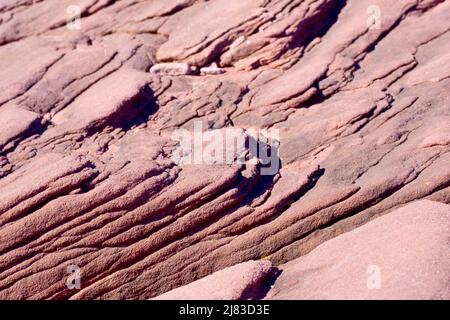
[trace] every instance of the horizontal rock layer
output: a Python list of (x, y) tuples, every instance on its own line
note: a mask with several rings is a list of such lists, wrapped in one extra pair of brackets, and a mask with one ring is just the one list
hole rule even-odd
[[(225, 269), (187, 285), (173, 290), (157, 297), (157, 299), (194, 299), (255, 299), (263, 297), (267, 299), (359, 299), (450, 299), (450, 275), (448, 271), (450, 267), (450, 245), (448, 235), (450, 224), (450, 205), (426, 200), (421, 200), (407, 205), (354, 230), (339, 236), (322, 244), (304, 256), (272, 269), (271, 273), (267, 273), (271, 266), (270, 261), (264, 260), (246, 262)], [(244, 297), (242, 292), (252, 292)]]

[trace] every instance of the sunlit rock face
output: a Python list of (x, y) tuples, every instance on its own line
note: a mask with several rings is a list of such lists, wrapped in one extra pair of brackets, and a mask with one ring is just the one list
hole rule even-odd
[[(448, 262), (430, 255), (448, 247), (449, 220), (423, 225), (420, 220), (450, 202), (450, 0), (269, 0), (2, 0), (0, 10), (0, 299), (150, 299), (165, 293), (175, 298), (182, 288), (200, 279), (225, 279), (230, 266), (242, 271), (243, 280), (228, 288), (226, 297), (235, 299), (260, 298), (267, 294), (274, 298), (346, 298), (352, 283), (337, 293), (321, 286), (329, 270), (314, 276), (304, 270), (332, 258), (364, 271), (373, 264), (364, 250), (382, 230), (392, 231), (397, 223), (410, 223), (392, 212), (417, 200), (428, 199), (415, 212), (410, 228), (398, 230), (398, 247), (417, 241), (416, 249), (433, 247), (429, 257), (416, 254), (417, 259), (436, 259), (441, 278), (433, 278), (428, 286), (406, 287), (394, 267), (403, 260), (414, 265), (413, 255), (385, 261), (389, 275), (399, 282), (379, 296), (368, 296), (366, 281), (376, 269), (365, 275), (361, 298), (397, 298), (402, 290), (412, 298), (448, 298), (442, 287), (450, 273)], [(334, 251), (340, 234), (352, 234), (348, 250)], [(308, 278), (307, 284), (292, 284), (288, 274)], [(364, 227), (379, 216), (385, 227)], [(294, 287), (292, 295), (282, 292), (288, 284)], [(292, 266), (276, 280), (272, 279), (286, 266)], [(414, 232), (426, 232), (431, 236), (413, 237)], [(354, 262), (347, 260), (358, 247)], [(263, 283), (276, 283), (271, 291)], [(334, 252), (335, 256), (326, 254), (324, 247)]]
[(450, 205), (428, 200), (420, 200), (408, 204), (376, 219), (360, 227), (325, 242), (305, 255), (276, 267), (267, 259), (241, 263), (216, 272), (203, 278), (160, 295), (156, 299), (180, 300), (219, 299), (245, 299), (308, 300), (312, 299), (393, 300), (411, 300), (450, 299), (450, 289), (448, 285), (450, 278), (450, 241), (448, 237), (448, 231), (450, 227)]

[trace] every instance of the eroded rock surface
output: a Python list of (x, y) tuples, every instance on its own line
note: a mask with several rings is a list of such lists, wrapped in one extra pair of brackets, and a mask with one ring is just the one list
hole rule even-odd
[[(268, 259), (276, 266), (306, 254), (322, 243), (412, 201), (423, 198), (450, 204), (450, 63), (450, 1), (436, 0), (289, 0), (267, 1), (241, 0), (70, 0), (8, 0), (0, 2), (0, 287), (0, 299), (149, 299), (228, 267), (251, 260)], [(263, 159), (230, 157), (230, 161), (179, 163), (173, 159), (179, 144), (173, 132), (192, 132), (197, 128), (222, 132), (229, 127), (241, 132), (248, 144), (253, 141), (279, 152), (278, 170), (267, 175)], [(71, 265), (81, 269), (80, 289), (66, 285)], [(160, 64), (182, 66), (191, 72), (149, 72)], [(278, 132), (276, 148), (253, 132)], [(213, 65), (221, 72), (200, 72)]]
[(259, 261), (249, 261), (221, 270), (201, 279), (179, 288), (174, 289), (159, 296), (154, 299), (163, 300), (234, 300), (255, 299), (263, 297), (262, 293), (266, 284), (274, 274), (271, 262), (267, 260), (261, 260)]
[[(263, 273), (271, 267), (268, 260), (250, 261), (227, 268), (211, 275), (157, 297), (157, 299), (253, 299), (257, 298), (293, 300), (318, 299), (402, 299), (450, 299), (450, 272), (450, 241), (448, 237), (448, 231), (450, 227), (450, 205), (427, 200), (420, 200), (407, 205), (351, 231), (325, 242), (306, 255), (279, 266), (270, 273)], [(251, 288), (252, 295), (242, 296), (243, 288)]]
[(450, 272), (450, 241), (448, 237), (448, 231), (450, 227), (450, 206), (432, 201), (423, 200), (412, 203), (374, 220), (361, 227), (330, 240), (321, 245), (305, 256), (280, 266), (281, 273), (267, 297), (274, 299), (420, 299), (450, 299)]

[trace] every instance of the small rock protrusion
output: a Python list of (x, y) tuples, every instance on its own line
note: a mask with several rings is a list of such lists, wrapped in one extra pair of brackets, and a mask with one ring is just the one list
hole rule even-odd
[(186, 63), (160, 63), (153, 65), (150, 69), (150, 73), (162, 75), (170, 75), (174, 76), (181, 75), (190, 75), (195, 73), (196, 69), (197, 68), (193, 67)]
[(225, 71), (223, 68), (219, 67), (218, 67), (217, 63), (213, 62), (210, 66), (201, 68), (199, 72), (203, 75), (216, 75), (224, 73)]

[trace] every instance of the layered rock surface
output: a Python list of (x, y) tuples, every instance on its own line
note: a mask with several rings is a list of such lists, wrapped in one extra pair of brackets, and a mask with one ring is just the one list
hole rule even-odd
[[(450, 205), (427, 200), (421, 200), (407, 205), (349, 232), (323, 243), (308, 254), (275, 268), (269, 273), (271, 265), (268, 260), (250, 261), (227, 268), (192, 283), (159, 296), (158, 299), (255, 299), (263, 297), (267, 299), (403, 299), (450, 299), (450, 240), (448, 236), (450, 225)], [(244, 297), (242, 292), (249, 292)]]
[(273, 287), (267, 294), (267, 298), (276, 299), (418, 299), (450, 299), (450, 240), (448, 236), (450, 225), (450, 206), (427, 200), (422, 200), (405, 206), (391, 213), (376, 219), (363, 226), (324, 243), (305, 256), (280, 266), (281, 274), (276, 280)]
[(267, 284), (275, 274), (275, 272), (270, 261), (265, 260), (259, 261), (249, 261), (226, 268), (206, 277), (179, 288), (174, 289), (155, 298), (157, 300), (233, 300), (256, 299), (263, 297)]
[[(149, 299), (223, 269), (250, 260), (268, 259), (276, 266), (306, 254), (322, 243), (412, 201), (423, 198), (450, 204), (450, 68), (448, 51), (450, 42), (450, 1), (434, 0), (318, 0), (240, 1), (220, 0), (70, 0), (8, 0), (0, 2), (0, 287), (0, 299)], [(260, 162), (177, 163), (173, 158), (178, 142), (172, 137), (175, 129), (193, 130), (199, 120), (205, 129), (222, 130), (233, 127), (248, 138), (251, 130), (278, 129), (280, 170), (267, 176)], [(81, 269), (81, 288), (67, 287), (67, 266), (76, 265)], [(161, 69), (160, 63), (188, 64), (190, 72), (149, 72)], [(214, 64), (222, 71), (207, 75), (199, 71)], [(371, 25), (374, 7), (379, 14), (379, 24)]]

